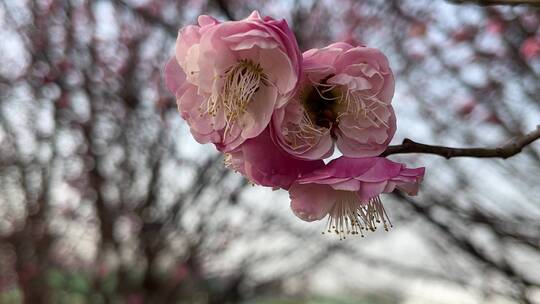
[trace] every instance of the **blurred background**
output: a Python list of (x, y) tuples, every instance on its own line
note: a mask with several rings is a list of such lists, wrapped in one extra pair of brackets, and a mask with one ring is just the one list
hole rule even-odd
[(343, 241), (321, 233), (324, 223), (304, 223), (291, 214), (287, 192), (251, 186), (240, 176), (224, 168), (222, 157), (210, 146), (197, 144), (180, 118), (173, 98), (164, 88), (161, 73), (165, 62), (172, 54), (179, 27), (195, 23), (199, 14), (209, 14), (224, 20), (245, 18), (254, 9), (276, 18), (287, 18), (303, 51), (339, 40), (355, 40), (381, 49), (389, 58), (398, 82), (394, 102), (399, 126), (393, 143), (398, 144), (406, 137), (422, 142), (450, 146), (495, 146), (534, 129), (540, 122), (540, 9), (529, 6), (477, 6), (466, 1), (420, 0), (397, 1), (303, 0), (262, 1), (102, 0), (0, 0), (0, 303), (420, 303), (540, 303), (540, 143), (533, 143), (512, 159), (453, 159), (417, 154), (390, 156), (411, 166), (425, 166), (428, 172), (418, 197), (407, 198), (394, 194), (382, 198), (395, 228)]

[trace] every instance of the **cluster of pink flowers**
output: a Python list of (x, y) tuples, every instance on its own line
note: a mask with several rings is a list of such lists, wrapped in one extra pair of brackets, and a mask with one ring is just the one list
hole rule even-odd
[[(258, 12), (253, 12), (248, 18), (238, 21), (221, 22), (209, 16), (199, 16), (198, 25), (189, 25), (180, 30), (174, 55), (166, 65), (165, 78), (167, 87), (176, 97), (181, 116), (186, 121), (195, 140), (201, 143), (211, 143), (224, 154), (226, 165), (242, 174), (255, 184), (289, 191), (292, 212), (305, 222), (329, 218), (326, 231), (338, 234), (342, 238), (349, 234), (362, 234), (368, 230), (375, 230), (378, 223), (382, 223), (386, 230), (390, 223), (378, 195), (398, 188), (412, 195), (416, 194), (424, 173), (424, 168), (408, 169), (403, 165), (378, 156), (386, 149), (396, 130), (396, 118), (391, 103), (394, 92), (394, 78), (386, 57), (377, 49), (340, 42), (301, 53), (293, 33), (285, 21), (260, 16)], [(323, 160), (333, 155), (335, 146), (344, 155), (325, 164)]]

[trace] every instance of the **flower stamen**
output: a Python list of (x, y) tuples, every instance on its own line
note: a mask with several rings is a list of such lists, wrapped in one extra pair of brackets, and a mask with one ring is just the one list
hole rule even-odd
[(379, 196), (372, 198), (365, 204), (361, 203), (358, 197), (354, 192), (346, 191), (341, 191), (339, 198), (331, 209), (329, 213), (325, 231), (321, 234), (330, 233), (334, 233), (339, 236), (340, 240), (346, 239), (346, 235), (360, 235), (364, 237), (364, 231), (376, 231), (378, 224), (382, 223), (386, 232), (393, 227), (381, 201)]
[[(380, 118), (379, 114), (376, 113), (378, 109), (387, 105), (378, 99), (375, 95), (366, 94), (365, 92), (350, 89), (345, 85), (327, 84), (324, 79), (320, 81), (316, 81), (307, 76), (313, 88), (317, 93), (320, 100), (317, 101), (324, 107), (330, 109), (337, 123), (343, 115), (352, 114), (358, 119), (362, 119), (369, 122), (374, 127), (378, 128), (382, 126), (389, 128), (387, 122)], [(311, 115), (317, 115), (317, 113), (311, 113)]]
[(225, 125), (224, 138), (237, 121), (240, 116), (246, 112), (249, 103), (257, 91), (264, 85), (268, 85), (268, 79), (259, 63), (255, 63), (248, 59), (242, 59), (235, 65), (226, 70), (220, 77), (224, 79), (224, 84), (219, 94), (212, 94), (208, 100), (207, 108), (205, 114), (207, 113), (216, 118), (220, 110), (222, 106), (225, 117)]

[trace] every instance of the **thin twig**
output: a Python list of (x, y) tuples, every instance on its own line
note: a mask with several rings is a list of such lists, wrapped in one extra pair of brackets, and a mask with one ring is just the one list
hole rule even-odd
[(433, 154), (441, 156), (446, 158), (461, 157), (492, 158), (501, 158), (505, 159), (515, 155), (522, 151), (523, 148), (540, 138), (540, 126), (539, 124), (535, 130), (523, 136), (519, 137), (508, 143), (495, 148), (456, 148), (440, 146), (429, 145), (416, 142), (407, 138), (402, 141), (404, 142), (400, 145), (389, 146), (381, 156), (386, 156), (394, 154), (416, 153)]
[(492, 5), (523, 5), (540, 6), (540, 0), (449, 0), (452, 2), (458, 4), (472, 4), (485, 6)]

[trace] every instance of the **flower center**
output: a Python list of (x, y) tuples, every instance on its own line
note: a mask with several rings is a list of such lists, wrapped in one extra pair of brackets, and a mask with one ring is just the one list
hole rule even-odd
[(302, 109), (302, 116), (299, 122), (289, 122), (285, 127), (283, 132), (288, 143), (294, 150), (304, 150), (312, 148), (317, 145), (321, 137), (325, 136), (330, 132), (333, 125), (336, 121), (336, 117), (334, 108), (336, 97), (331, 90), (325, 90), (325, 84), (321, 84), (317, 86), (313, 84), (298, 96), (297, 101)]
[(377, 196), (371, 199), (365, 204), (360, 202), (356, 193), (349, 191), (340, 191), (339, 197), (333, 207), (330, 211), (328, 216), (327, 227), (321, 234), (330, 233), (334, 233), (340, 237), (340, 240), (345, 239), (347, 235), (360, 235), (364, 237), (363, 231), (375, 231), (378, 225), (382, 221), (385, 231), (388, 231), (389, 227), (393, 227), (379, 197)]
[(284, 130), (285, 137), (288, 143), (292, 148), (296, 150), (300, 150), (309, 149), (317, 145), (320, 138), (329, 132), (329, 129), (325, 128), (319, 126), (314, 123), (309, 115), (305, 112), (304, 112), (299, 123), (289, 122)]
[(336, 90), (334, 85), (327, 85), (325, 81), (334, 75), (330, 75), (324, 79), (319, 83), (312, 83), (313, 85), (303, 100), (303, 104), (305, 111), (315, 125), (323, 128), (330, 129), (334, 123), (336, 123), (338, 116), (337, 106), (341, 98)]
[(382, 107), (388, 106), (375, 96), (371, 95), (366, 91), (358, 90), (352, 90), (345, 85), (328, 84), (327, 81), (335, 75), (331, 74), (317, 82), (310, 79), (312, 86), (310, 91), (304, 101), (304, 108), (314, 123), (318, 126), (330, 129), (337, 124), (342, 116), (348, 114), (354, 115), (356, 119), (368, 121), (373, 127), (380, 127), (381, 125), (388, 126), (385, 120), (381, 118), (377, 112)]
[(259, 63), (255, 63), (249, 59), (242, 59), (235, 65), (226, 70), (224, 74), (220, 77), (224, 78), (224, 84), (219, 94), (213, 94), (209, 99), (207, 109), (207, 113), (215, 117), (218, 113), (222, 106), (225, 117), (225, 128), (224, 137), (239, 117), (247, 111), (247, 106), (261, 86), (269, 84), (262, 68)]
[(294, 150), (306, 150), (315, 147), (319, 142), (320, 138), (330, 133), (334, 137), (333, 130), (339, 123), (341, 117), (345, 115), (353, 115), (355, 120), (360, 121), (367, 121), (369, 125), (377, 128), (383, 126), (388, 128), (387, 121), (381, 117), (381, 111), (386, 111), (381, 107), (387, 107), (388, 105), (380, 101), (374, 96), (362, 91), (354, 91), (343, 85), (328, 84), (327, 81), (335, 75), (331, 74), (317, 82), (307, 78), (311, 85), (297, 98), (303, 112), (299, 122), (294, 121), (287, 123), (282, 131), (287, 142)]

